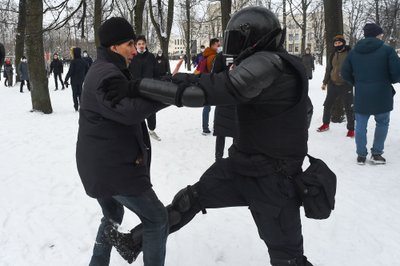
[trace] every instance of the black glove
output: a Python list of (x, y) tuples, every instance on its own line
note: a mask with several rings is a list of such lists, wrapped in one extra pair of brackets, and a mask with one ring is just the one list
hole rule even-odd
[(193, 85), (197, 84), (198, 80), (199, 79), (197, 75), (190, 74), (184, 73), (176, 73), (176, 74), (172, 76), (172, 82), (178, 85), (182, 83), (188, 83)]
[(66, 81), (65, 79), (64, 84), (66, 87), (67, 88), (68, 88), (69, 84), (67, 80)]
[(139, 79), (135, 80), (130, 80), (119, 78), (110, 78), (103, 81), (103, 85), (102, 88), (105, 93), (104, 99), (111, 101), (111, 106), (114, 107), (125, 97), (133, 98), (139, 96), (139, 91), (138, 89), (140, 81)]
[(182, 97), (184, 92), (186, 88), (197, 84), (199, 79), (197, 75), (190, 74), (184, 73), (178, 73), (172, 76), (172, 82), (178, 85), (178, 88), (175, 97), (175, 105), (178, 107), (182, 107)]

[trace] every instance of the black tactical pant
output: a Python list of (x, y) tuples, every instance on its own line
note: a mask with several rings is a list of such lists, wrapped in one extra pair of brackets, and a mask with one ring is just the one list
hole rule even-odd
[(343, 102), (345, 110), (347, 122), (347, 130), (354, 130), (354, 123), (353, 100), (353, 91), (351, 86), (347, 84), (343, 85), (337, 85), (329, 81), (327, 88), (327, 95), (324, 104), (323, 123), (328, 124), (330, 123), (332, 108), (335, 102), (339, 100)]
[(147, 120), (148, 129), (154, 131), (156, 127), (156, 113), (151, 114), (146, 120)]
[[(302, 160), (294, 161), (280, 161), (273, 159), (267, 159), (263, 156), (236, 156), (220, 160), (210, 167), (193, 187), (197, 193), (199, 202), (202, 208), (218, 208), (240, 206), (248, 206), (258, 229), (259, 235), (267, 245), (272, 265), (285, 265), (278, 262), (293, 259), (301, 260), (303, 255), (303, 241), (299, 208), (301, 203), (297, 196), (293, 185), (287, 175), (293, 175), (301, 171)], [(279, 169), (284, 169), (285, 175)], [(293, 265), (304, 265), (299, 263)]]

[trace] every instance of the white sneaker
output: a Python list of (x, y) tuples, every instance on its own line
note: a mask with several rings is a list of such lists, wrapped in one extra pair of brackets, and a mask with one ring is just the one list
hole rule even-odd
[(157, 135), (155, 131), (149, 130), (149, 135), (154, 139), (158, 141), (161, 141), (161, 138)]

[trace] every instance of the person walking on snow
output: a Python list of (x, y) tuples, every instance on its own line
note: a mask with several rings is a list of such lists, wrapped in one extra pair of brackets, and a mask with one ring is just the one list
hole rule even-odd
[(14, 69), (12, 65), (11, 61), (8, 57), (5, 61), (4, 68), (4, 73), (3, 75), (5, 79), (4, 84), (7, 88), (7, 86), (9, 87), (13, 86), (13, 81)]
[(63, 69), (63, 64), (61, 60), (59, 58), (57, 53), (56, 52), (53, 56), (53, 59), (50, 65), (50, 69), (49, 73), (51, 74), (52, 73), (54, 74), (55, 90), (55, 91), (58, 90), (58, 80), (60, 81), (62, 86), (62, 90), (64, 90), (64, 85), (62, 77)]
[(70, 52), (73, 59), (70, 63), (69, 69), (67, 74), (65, 78), (64, 84), (68, 87), (68, 80), (71, 79), (71, 84), (73, 97), (74, 107), (75, 111), (78, 111), (82, 89), (83, 81), (84, 83), (85, 76), (89, 68), (87, 64), (81, 57), (81, 48), (77, 47), (73, 47)]
[(30, 92), (30, 90), (29, 73), (27, 59), (25, 56), (22, 56), (22, 57), (19, 64), (18, 69), (19, 74), (21, 82), (20, 87), (20, 92), (23, 93), (23, 86), (25, 85), (25, 81), (27, 83), (27, 87)]
[(305, 53), (302, 57), (302, 61), (306, 69), (306, 71), (307, 75), (310, 80), (312, 79), (313, 72), (315, 69), (314, 61), (314, 57), (311, 53), (310, 47), (305, 49)]
[(373, 115), (376, 122), (373, 144), (371, 150), (371, 162), (375, 164), (385, 164), (386, 160), (382, 155), (384, 151), (384, 145), (388, 132), (390, 117), (390, 113), (393, 109), (393, 99), (395, 91), (392, 85), (394, 83), (400, 82), (400, 60), (397, 54), (393, 48), (384, 44), (383, 37), (383, 31), (381, 27), (374, 23), (367, 23), (364, 27), (364, 38), (357, 43), (344, 62), (341, 72), (343, 78), (355, 86), (355, 95), (354, 106), (356, 121), (355, 137), (357, 158), (357, 163), (361, 165), (365, 164), (368, 153), (367, 146), (367, 128), (369, 117)]
[(327, 65), (323, 82), (321, 89), (324, 90), (328, 89), (324, 104), (323, 117), (323, 124), (316, 130), (319, 132), (324, 132), (329, 130), (329, 124), (330, 124), (332, 108), (337, 100), (343, 101), (344, 104), (347, 122), (347, 137), (354, 137), (354, 124), (353, 101), (353, 87), (342, 78), (340, 73), (342, 65), (350, 50), (350, 47), (346, 45), (346, 42), (343, 35), (338, 35), (333, 39), (333, 43), (335, 50), (330, 57)]

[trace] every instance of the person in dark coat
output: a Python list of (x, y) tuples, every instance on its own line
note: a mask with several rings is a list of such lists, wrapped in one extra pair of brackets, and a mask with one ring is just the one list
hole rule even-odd
[(302, 57), (302, 61), (305, 67), (307, 75), (310, 80), (312, 79), (312, 75), (315, 68), (314, 61), (314, 57), (311, 53), (311, 50), (308, 48), (305, 49), (305, 53)]
[(49, 73), (51, 74), (52, 73), (54, 74), (55, 90), (58, 90), (58, 78), (61, 83), (62, 87), (62, 90), (64, 90), (64, 85), (62, 77), (63, 69), (63, 65), (62, 61), (58, 58), (58, 54), (56, 52), (53, 56), (53, 59), (50, 65), (50, 69)]
[(12, 65), (11, 60), (7, 58), (5, 61), (4, 68), (4, 75), (3, 75), (5, 79), (4, 84), (4, 85), (9, 87), (13, 86), (13, 81), (14, 69)]
[(327, 64), (324, 79), (321, 88), (323, 90), (327, 90), (326, 98), (324, 102), (323, 119), (323, 124), (316, 130), (319, 132), (323, 132), (328, 131), (331, 118), (332, 109), (336, 101), (343, 101), (347, 120), (347, 137), (354, 137), (354, 124), (353, 101), (353, 87), (342, 78), (340, 73), (342, 65), (351, 49), (346, 43), (343, 35), (338, 35), (333, 39), (333, 43), (335, 50), (331, 55)]
[(86, 50), (84, 50), (82, 54), (84, 56), (82, 57), (85, 62), (87, 63), (88, 67), (89, 69), (91, 65), (92, 65), (93, 61), (93, 59), (91, 58)]
[[(215, 153), (215, 157), (216, 161), (222, 159), (223, 157), (225, 145), (225, 138), (229, 137), (233, 138), (233, 142), (237, 136), (238, 130), (237, 118), (235, 105), (225, 105), (221, 106), (216, 106), (214, 113), (214, 126), (213, 135), (216, 136)], [(229, 67), (226, 63), (226, 58), (224, 57), (222, 51), (216, 56), (212, 70), (212, 73), (219, 73), (229, 69)]]
[(355, 86), (355, 94), (354, 107), (356, 119), (356, 130), (355, 135), (357, 158), (357, 164), (365, 164), (368, 151), (366, 147), (367, 143), (367, 127), (369, 118), (372, 114), (376, 120), (376, 125), (373, 143), (371, 150), (371, 162), (377, 164), (385, 164), (386, 160), (382, 155), (384, 151), (384, 145), (388, 132), (390, 117), (390, 113), (393, 109), (393, 97), (395, 93), (392, 84), (400, 81), (400, 59), (393, 48), (384, 44), (383, 37), (383, 31), (381, 27), (373, 23), (367, 23), (364, 28), (364, 39), (360, 40), (349, 54), (344, 63), (341, 71), (343, 79), (349, 82)]
[(20, 92), (23, 93), (23, 86), (25, 85), (25, 81), (27, 83), (27, 87), (30, 92), (30, 90), (29, 73), (27, 60), (28, 59), (24, 56), (23, 55), (18, 66), (18, 71), (20, 78), (21, 82), (20, 87)]
[(161, 77), (169, 75), (171, 73), (169, 61), (165, 58), (162, 51), (160, 50), (159, 50), (155, 59), (156, 61), (156, 76)]
[(69, 69), (64, 81), (64, 83), (68, 88), (68, 80), (71, 79), (71, 84), (73, 96), (74, 107), (75, 111), (78, 111), (82, 89), (83, 81), (84, 83), (85, 76), (89, 68), (87, 64), (81, 57), (81, 49), (78, 47), (72, 47), (71, 50), (72, 61), (70, 63)]
[[(125, 85), (126, 89), (147, 98), (178, 106), (199, 107), (206, 104), (215, 105), (237, 105), (239, 136), (236, 142), (229, 150), (229, 157), (216, 162), (205, 171), (199, 181), (180, 190), (167, 208), (169, 212), (171, 234), (188, 224), (201, 210), (204, 214), (206, 208), (218, 208), (239, 206), (248, 207), (257, 226), (259, 235), (268, 247), (270, 262), (273, 266), (313, 266), (304, 255), (300, 213), (301, 200), (296, 192), (294, 183), (290, 178), (302, 172), (302, 165), (307, 152), (308, 129), (312, 107), (308, 94), (308, 80), (304, 67), (299, 59), (287, 53), (283, 46), (285, 35), (276, 16), (265, 7), (246, 7), (233, 14), (227, 25), (224, 40), (224, 54), (235, 58), (235, 67), (228, 72), (216, 73), (206, 73), (199, 75), (179, 73), (174, 76), (171, 82), (147, 79)], [(140, 238), (143, 231), (139, 225), (128, 234), (113, 231), (117, 236), (116, 246), (125, 251), (134, 245), (132, 252), (140, 250)], [(121, 97), (118, 84), (111, 84), (103, 88), (112, 99), (115, 94)]]
[[(128, 84), (131, 79), (128, 66), (136, 52), (134, 43), (135, 35), (132, 27), (126, 19), (113, 17), (109, 19), (102, 24), (98, 32), (101, 46), (97, 49), (97, 59), (93, 64), (86, 75), (79, 114), (79, 125), (76, 155), (77, 168), (86, 193), (97, 200), (102, 210), (103, 214), (96, 239), (91, 260), (89, 266), (109, 265), (111, 248), (109, 240), (105, 239), (104, 232), (113, 224), (122, 222), (125, 207), (136, 214), (144, 224), (143, 246), (145, 266), (164, 266), (166, 243), (168, 232), (168, 219), (166, 210), (153, 191), (150, 176), (151, 146), (147, 129), (144, 120), (147, 116), (167, 106), (166, 105), (139, 97), (121, 99), (119, 103), (106, 100), (102, 88), (107, 80), (116, 83)], [(124, 256), (128, 261), (132, 262), (133, 256)], [(71, 65), (76, 64), (72, 60)]]
[[(147, 47), (147, 43), (146, 39), (144, 35), (139, 35), (136, 40), (136, 47), (138, 54), (133, 58), (132, 62), (129, 67), (130, 70), (134, 79), (149, 78), (159, 78), (156, 65), (156, 60), (153, 54), (148, 51)], [(152, 138), (158, 141), (161, 141), (161, 139), (155, 131), (156, 127), (156, 113), (150, 115), (147, 119), (147, 125), (149, 129), (149, 133)]]

